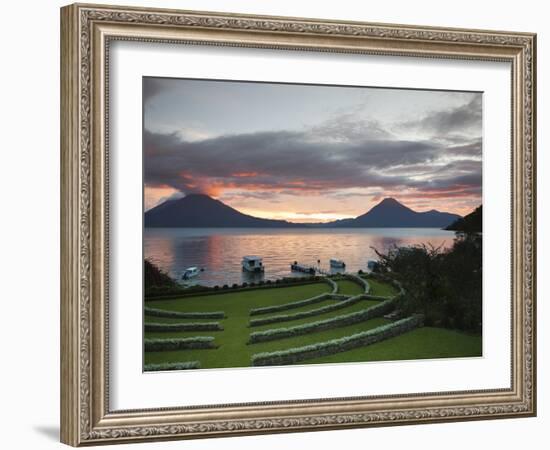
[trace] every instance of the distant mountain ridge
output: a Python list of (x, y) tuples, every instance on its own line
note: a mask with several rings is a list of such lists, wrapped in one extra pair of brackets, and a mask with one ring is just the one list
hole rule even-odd
[(460, 215), (432, 210), (425, 212), (417, 212), (405, 206), (393, 198), (386, 198), (365, 213), (353, 219), (347, 219), (341, 220), (331, 223), (331, 226), (342, 227), (386, 228), (430, 228), (435, 227), (440, 228), (445, 227), (461, 217)]
[(454, 214), (433, 210), (425, 212), (416, 212), (392, 198), (386, 198), (372, 208), (368, 212), (353, 219), (345, 219), (327, 223), (307, 224), (259, 218), (244, 214), (220, 201), (203, 194), (190, 194), (180, 199), (166, 201), (146, 212), (144, 216), (144, 227), (164, 227), (169, 228), (182, 227), (221, 227), (234, 228), (239, 227), (248, 228), (328, 228), (332, 227), (377, 228), (422, 228), (445, 228), (462, 216)]
[(302, 224), (295, 224), (281, 220), (263, 219), (244, 214), (218, 200), (203, 194), (191, 194), (179, 199), (166, 201), (146, 212), (144, 216), (144, 227), (164, 227), (168, 228), (185, 227), (224, 227), (231, 228), (248, 227), (259, 228), (263, 227), (278, 228), (295, 227)]

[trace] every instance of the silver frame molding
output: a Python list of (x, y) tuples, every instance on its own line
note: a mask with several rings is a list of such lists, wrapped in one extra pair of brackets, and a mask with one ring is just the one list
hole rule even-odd
[[(536, 34), (527, 33), (443, 28), (202, 12), (76, 4), (61, 8), (61, 403), (61, 441), (74, 446), (156, 440), (305, 431), (359, 427), (534, 416), (536, 412), (536, 291), (535, 130)], [(114, 40), (127, 40), (363, 54), (506, 61), (512, 66), (512, 182), (510, 187), (512, 194), (512, 324), (511, 387), (507, 389), (310, 400), (147, 410), (113, 411), (109, 408), (108, 383), (108, 189), (108, 70), (109, 44)]]

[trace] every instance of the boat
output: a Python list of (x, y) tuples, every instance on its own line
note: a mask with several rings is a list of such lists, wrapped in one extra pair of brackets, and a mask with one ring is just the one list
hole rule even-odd
[(345, 268), (346, 266), (344, 261), (335, 259), (330, 259), (330, 266), (336, 268)]
[(194, 266), (186, 269), (183, 273), (181, 278), (185, 280), (192, 278), (198, 275), (199, 275), (200, 271), (198, 267), (194, 267)]
[(375, 269), (379, 266), (379, 262), (375, 260), (369, 260), (367, 263), (367, 268), (372, 271), (377, 270)]
[(300, 264), (296, 261), (293, 262), (295, 263), (291, 263), (290, 268), (291, 266), (291, 271), (295, 271), (309, 274), (314, 275), (316, 270), (314, 267), (302, 265)]
[(257, 256), (244, 256), (242, 260), (242, 270), (248, 272), (257, 273), (264, 272), (264, 267), (262, 262), (262, 258)]

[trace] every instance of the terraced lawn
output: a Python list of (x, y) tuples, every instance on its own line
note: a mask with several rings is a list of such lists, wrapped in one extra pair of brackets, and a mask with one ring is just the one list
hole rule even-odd
[[(322, 282), (305, 285), (267, 289), (261, 289), (231, 293), (190, 297), (186, 298), (154, 301), (147, 302), (147, 306), (158, 309), (188, 312), (201, 312), (224, 311), (227, 318), (222, 320), (212, 319), (201, 320), (208, 322), (219, 321), (223, 327), (224, 331), (207, 331), (145, 332), (145, 338), (162, 338), (204, 336), (214, 336), (216, 344), (222, 346), (215, 350), (205, 350), (154, 352), (145, 352), (145, 363), (175, 362), (195, 360), (200, 360), (202, 368), (250, 366), (250, 358), (246, 343), (250, 332), (248, 326), (250, 309), (259, 307), (277, 305), (305, 299), (330, 291), (329, 284)], [(187, 323), (201, 321), (196, 319), (180, 319), (177, 323)], [(148, 317), (146, 321), (159, 323), (161, 318), (153, 317)]]
[[(315, 333), (267, 342), (252, 344), (246, 344), (240, 348), (237, 352), (229, 350), (227, 346), (223, 344), (220, 348), (212, 350), (187, 350), (156, 352), (146, 352), (146, 363), (155, 363), (200, 360), (202, 368), (211, 367), (238, 367), (249, 366), (251, 356), (256, 353), (267, 352), (302, 346), (337, 338), (368, 330), (389, 322), (381, 318), (379, 319), (373, 319), (363, 323), (353, 325)], [(202, 335), (214, 335), (207, 332)]]
[[(342, 309), (301, 319), (269, 324), (257, 327), (249, 327), (249, 320), (309, 311), (341, 301), (332, 299), (294, 309), (250, 317), (249, 312), (254, 308), (279, 305), (302, 300), (324, 293), (329, 293), (331, 289), (326, 282), (278, 288), (269, 288), (210, 295), (201, 295), (178, 299), (147, 301), (146, 305), (151, 308), (185, 312), (204, 312), (223, 311), (226, 317), (222, 319), (183, 318), (168, 318), (145, 315), (145, 323), (196, 323), (219, 322), (224, 329), (219, 331), (193, 331), (145, 332), (145, 338), (180, 338), (200, 336), (213, 336), (219, 348), (152, 352), (145, 352), (145, 364), (154, 364), (193, 361), (200, 361), (202, 368), (245, 367), (250, 366), (252, 354), (275, 351), (324, 342), (375, 328), (390, 323), (385, 318), (374, 318), (365, 322), (262, 343), (248, 344), (250, 332), (281, 328), (287, 328), (326, 319), (372, 307), (379, 301), (363, 300)], [(462, 334), (454, 331), (424, 327), (370, 346), (305, 361), (301, 364), (429, 358), (481, 355), (481, 337)], [(398, 293), (394, 287), (376, 280), (368, 279), (373, 295), (389, 296)], [(339, 293), (351, 296), (363, 293), (363, 287), (350, 280), (338, 280)]]
[(364, 288), (357, 283), (353, 281), (349, 280), (338, 280), (337, 283), (339, 287), (338, 294), (348, 295), (352, 296), (357, 295), (364, 293)]
[(399, 292), (395, 287), (388, 283), (384, 283), (371, 277), (366, 276), (362, 278), (364, 278), (368, 281), (370, 288), (369, 294), (379, 296), (393, 296), (398, 294)]
[[(359, 311), (379, 303), (379, 301), (361, 300), (361, 301), (342, 309), (325, 313), (318, 315), (296, 320), (291, 320), (283, 322), (273, 323), (249, 328), (251, 332), (258, 331), (263, 331), (274, 328), (283, 328), (296, 326), (315, 321), (327, 319), (339, 315), (341, 315)], [(294, 310), (284, 312), (289, 313)]]

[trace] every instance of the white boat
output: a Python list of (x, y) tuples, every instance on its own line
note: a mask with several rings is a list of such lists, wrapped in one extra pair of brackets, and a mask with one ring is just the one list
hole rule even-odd
[(346, 266), (344, 261), (335, 259), (330, 259), (330, 266), (336, 268), (345, 268)]
[(200, 271), (198, 267), (188, 267), (183, 273), (181, 278), (186, 280), (194, 277), (198, 275), (199, 275)]
[(264, 272), (264, 267), (262, 262), (262, 258), (255, 256), (244, 256), (242, 260), (242, 267), (243, 271), (251, 272), (255, 273)]

